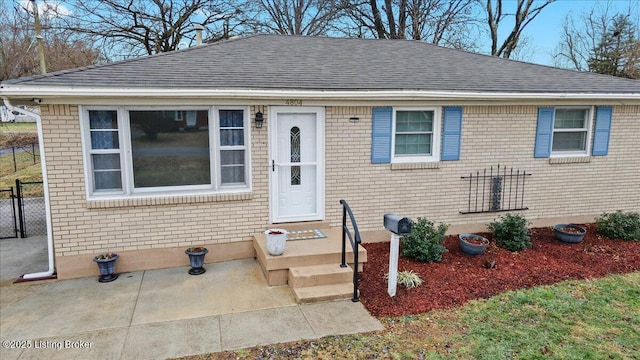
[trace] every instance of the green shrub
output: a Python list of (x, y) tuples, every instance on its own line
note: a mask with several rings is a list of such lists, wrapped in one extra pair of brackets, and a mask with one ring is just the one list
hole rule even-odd
[(623, 213), (623, 212), (619, 210), (614, 213), (603, 213), (596, 221), (596, 229), (598, 233), (610, 238), (626, 240), (627, 241), (633, 240), (637, 241), (640, 240), (640, 214), (636, 212)]
[(516, 251), (523, 250), (531, 246), (531, 240), (528, 228), (529, 223), (523, 215), (515, 214), (507, 214), (492, 222), (488, 226), (489, 231), (493, 233), (497, 245), (511, 251)]
[(402, 243), (402, 256), (407, 257), (414, 258), (421, 261), (441, 261), (443, 253), (447, 251), (443, 244), (444, 237), (449, 225), (441, 223), (437, 228), (432, 221), (424, 218), (418, 218), (418, 220), (413, 222), (410, 235), (403, 238)]

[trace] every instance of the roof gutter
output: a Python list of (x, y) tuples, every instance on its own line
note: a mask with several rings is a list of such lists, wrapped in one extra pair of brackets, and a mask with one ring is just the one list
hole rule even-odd
[(23, 109), (14, 107), (6, 96), (2, 97), (5, 106), (11, 111), (15, 111), (25, 115), (33, 117), (36, 119), (39, 142), (39, 147), (41, 167), (43, 179), (44, 196), (45, 204), (47, 231), (48, 268), (48, 271), (42, 272), (25, 274), (21, 277), (25, 280), (31, 280), (50, 277), (55, 272), (53, 239), (49, 192), (47, 171), (44, 146), (41, 116), (39, 114)]
[(211, 89), (189, 88), (120, 88), (86, 87), (40, 86), (24, 86), (3, 84), (0, 90), (0, 95), (13, 98), (26, 98), (35, 99), (42, 98), (79, 97), (83, 98), (100, 97), (144, 97), (167, 98), (240, 98), (263, 99), (280, 99), (285, 98), (327, 100), (333, 99), (348, 100), (431, 100), (435, 99), (464, 100), (470, 99), (477, 100), (586, 100), (590, 99), (611, 100), (636, 100), (640, 102), (640, 93), (557, 93), (547, 92), (543, 93), (533, 92), (487, 92), (402, 90), (324, 90), (246, 89)]

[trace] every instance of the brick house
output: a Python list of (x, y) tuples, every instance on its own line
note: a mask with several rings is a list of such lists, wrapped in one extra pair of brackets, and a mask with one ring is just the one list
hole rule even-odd
[(382, 228), (382, 215), (391, 212), (414, 218), (423, 217), (451, 224), (450, 233), (479, 231), (504, 210), (520, 211), (537, 226), (566, 222), (589, 222), (604, 211), (640, 211), (640, 82), (513, 61), (430, 45), (418, 41), (347, 39), (255, 35), (169, 53), (1, 82), (0, 95), (12, 104), (40, 104), (53, 244), (59, 279), (97, 274), (90, 257), (102, 251), (118, 251), (121, 271), (185, 265), (184, 247), (205, 244), (210, 250), (207, 262), (254, 257), (253, 236), (276, 224), (305, 223), (337, 227), (343, 218), (339, 199), (348, 200), (366, 242), (388, 239)]

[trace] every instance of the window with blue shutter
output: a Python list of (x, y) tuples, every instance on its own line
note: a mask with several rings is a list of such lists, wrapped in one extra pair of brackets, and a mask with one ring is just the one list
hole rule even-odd
[(442, 143), (442, 153), (441, 160), (445, 161), (460, 160), (461, 131), (462, 123), (462, 107), (445, 107), (444, 109)]
[[(589, 156), (589, 148), (592, 131), (593, 115), (593, 108), (582, 106), (561, 106), (553, 108), (539, 108), (534, 153), (534, 157), (538, 158), (559, 157)], [(612, 107), (599, 107), (596, 113), (595, 120), (592, 155), (606, 155), (608, 150), (609, 137)]]
[(595, 129), (594, 136), (593, 144), (592, 155), (597, 156), (604, 156), (608, 154), (609, 141), (610, 135), (610, 130), (612, 118), (612, 107), (598, 107), (596, 111)]
[(373, 108), (372, 119), (372, 137), (371, 160), (372, 163), (390, 163), (391, 161), (392, 124), (392, 108), (388, 107), (383, 108)]
[(536, 137), (534, 151), (534, 157), (539, 158), (546, 158), (550, 156), (551, 152), (551, 143), (553, 131), (553, 126), (554, 108), (540, 108), (538, 111), (538, 115)]

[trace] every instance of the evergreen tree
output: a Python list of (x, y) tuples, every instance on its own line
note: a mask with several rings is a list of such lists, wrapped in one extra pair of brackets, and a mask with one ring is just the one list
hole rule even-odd
[(588, 71), (620, 77), (634, 78), (638, 78), (640, 74), (640, 59), (639, 55), (640, 39), (637, 35), (638, 31), (637, 26), (630, 21), (628, 16), (618, 15), (611, 19), (611, 25), (609, 29), (603, 33), (602, 38), (597, 44), (588, 60)]

